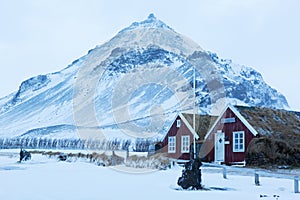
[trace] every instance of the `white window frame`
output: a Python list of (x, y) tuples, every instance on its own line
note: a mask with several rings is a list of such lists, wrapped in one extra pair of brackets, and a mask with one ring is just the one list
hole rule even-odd
[(232, 141), (233, 147), (233, 152), (244, 152), (245, 150), (245, 135), (244, 131), (235, 131), (237, 132), (233, 132), (233, 143)]
[(190, 136), (188, 135), (184, 135), (182, 136), (181, 137), (181, 153), (189, 153), (190, 151)]
[(168, 139), (168, 153), (176, 153), (176, 136), (169, 136)]
[(177, 123), (176, 126), (178, 128), (180, 128), (181, 124), (181, 120), (179, 119), (175, 122)]

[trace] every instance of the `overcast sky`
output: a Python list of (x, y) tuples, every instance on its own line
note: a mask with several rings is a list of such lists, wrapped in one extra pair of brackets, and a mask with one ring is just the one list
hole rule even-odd
[(189, 37), (196, 42), (203, 48), (217, 53), (220, 57), (232, 59), (236, 63), (250, 66), (261, 72), (266, 82), (286, 96), (292, 109), (300, 111), (300, 50), (300, 1), (296, 0), (166, 0), (104, 0), (0, 0), (0, 94), (1, 98), (16, 90), (21, 82), (33, 76), (58, 71), (65, 67), (74, 60), (86, 54), (88, 50), (110, 39), (120, 30), (128, 26), (135, 21), (142, 21), (151, 13), (177, 31)]

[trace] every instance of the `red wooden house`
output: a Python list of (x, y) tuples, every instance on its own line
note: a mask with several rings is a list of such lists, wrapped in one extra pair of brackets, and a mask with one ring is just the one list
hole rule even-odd
[(213, 123), (217, 117), (206, 115), (196, 115), (195, 118), (196, 123), (195, 124), (195, 131), (193, 128), (193, 115), (191, 114), (179, 113), (175, 118), (166, 135), (162, 141), (162, 147), (161, 152), (166, 153), (168, 157), (178, 161), (185, 161), (190, 160), (191, 152), (193, 149), (193, 145), (194, 137), (195, 135), (196, 142), (202, 141), (204, 137), (207, 132), (209, 126), (208, 125)]
[(233, 105), (228, 105), (224, 111), (220, 115), (206, 135), (204, 139), (205, 139), (205, 160), (209, 162), (226, 163), (226, 164), (244, 162), (245, 160), (246, 150), (250, 142), (254, 137), (258, 136), (258, 133)]
[[(229, 164), (238, 163), (245, 163), (248, 147), (253, 138), (258, 137), (267, 137), (282, 140), (290, 144), (299, 142), (300, 136), (300, 113), (296, 112), (277, 109), (254, 107), (236, 106), (228, 105), (220, 115), (208, 132), (206, 133), (204, 144), (201, 152), (200, 152), (207, 162), (213, 162)], [(251, 148), (256, 148), (253, 144)]]
[(162, 147), (161, 152), (166, 153), (168, 157), (178, 160), (189, 160), (194, 136), (197, 140), (196, 145), (198, 142), (196, 154), (207, 162), (212, 162), (230, 164), (245, 163), (248, 147), (254, 137), (270, 137), (283, 140), (291, 144), (295, 143), (294, 146), (300, 146), (300, 112), (295, 112), (276, 109), (255, 107), (236, 106), (228, 105), (221, 113), (218, 117), (206, 115), (196, 115), (195, 131), (193, 128), (193, 114), (180, 114), (176, 117), (162, 142)]

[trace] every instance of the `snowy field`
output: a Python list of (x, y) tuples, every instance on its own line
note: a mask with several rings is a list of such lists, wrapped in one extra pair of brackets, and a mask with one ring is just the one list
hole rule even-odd
[(186, 191), (178, 190), (177, 180), (181, 173), (182, 168), (177, 166), (165, 171), (146, 172), (142, 170), (138, 171), (131, 169), (125, 169), (136, 173), (127, 173), (111, 168), (105, 167), (101, 167), (91, 163), (81, 161), (73, 162), (59, 162), (55, 159), (50, 159), (44, 156), (36, 154), (32, 154), (32, 160), (24, 163), (17, 163), (19, 158), (18, 151), (14, 150), (0, 150), (0, 200), (56, 200), (60, 199), (64, 200), (69, 199), (75, 200), (84, 199), (137, 199), (148, 200), (170, 199), (174, 200), (193, 199), (232, 199), (253, 200), (257, 199), (264, 200), (274, 199), (285, 200), (300, 200), (300, 194), (294, 194), (294, 181), (287, 176), (280, 174), (275, 177), (284, 177), (286, 178), (260, 177), (261, 186), (255, 186), (254, 181), (254, 177), (251, 170), (241, 169), (236, 172), (228, 167), (228, 178), (224, 180), (220, 169), (209, 167), (203, 167), (202, 184), (211, 190), (193, 191)]

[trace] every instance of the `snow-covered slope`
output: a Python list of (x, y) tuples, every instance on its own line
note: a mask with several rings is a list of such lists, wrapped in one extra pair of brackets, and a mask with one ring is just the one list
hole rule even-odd
[(193, 76), (195, 68), (196, 86), (196, 100), (199, 113), (216, 113), (228, 103), (279, 108), (289, 108), (285, 97), (265, 83), (260, 73), (251, 68), (235, 64), (230, 61), (218, 58), (216, 54), (204, 51), (201, 47), (186, 37), (178, 33), (151, 14), (145, 21), (137, 22), (122, 30), (109, 41), (91, 50), (87, 54), (59, 72), (34, 77), (23, 82), (20, 86), (18, 91), (0, 100), (0, 137), (24, 136), (53, 137), (97, 137), (101, 138), (130, 137), (160, 137), (166, 131), (177, 112), (191, 112), (193, 108), (194, 95), (193, 88)]

